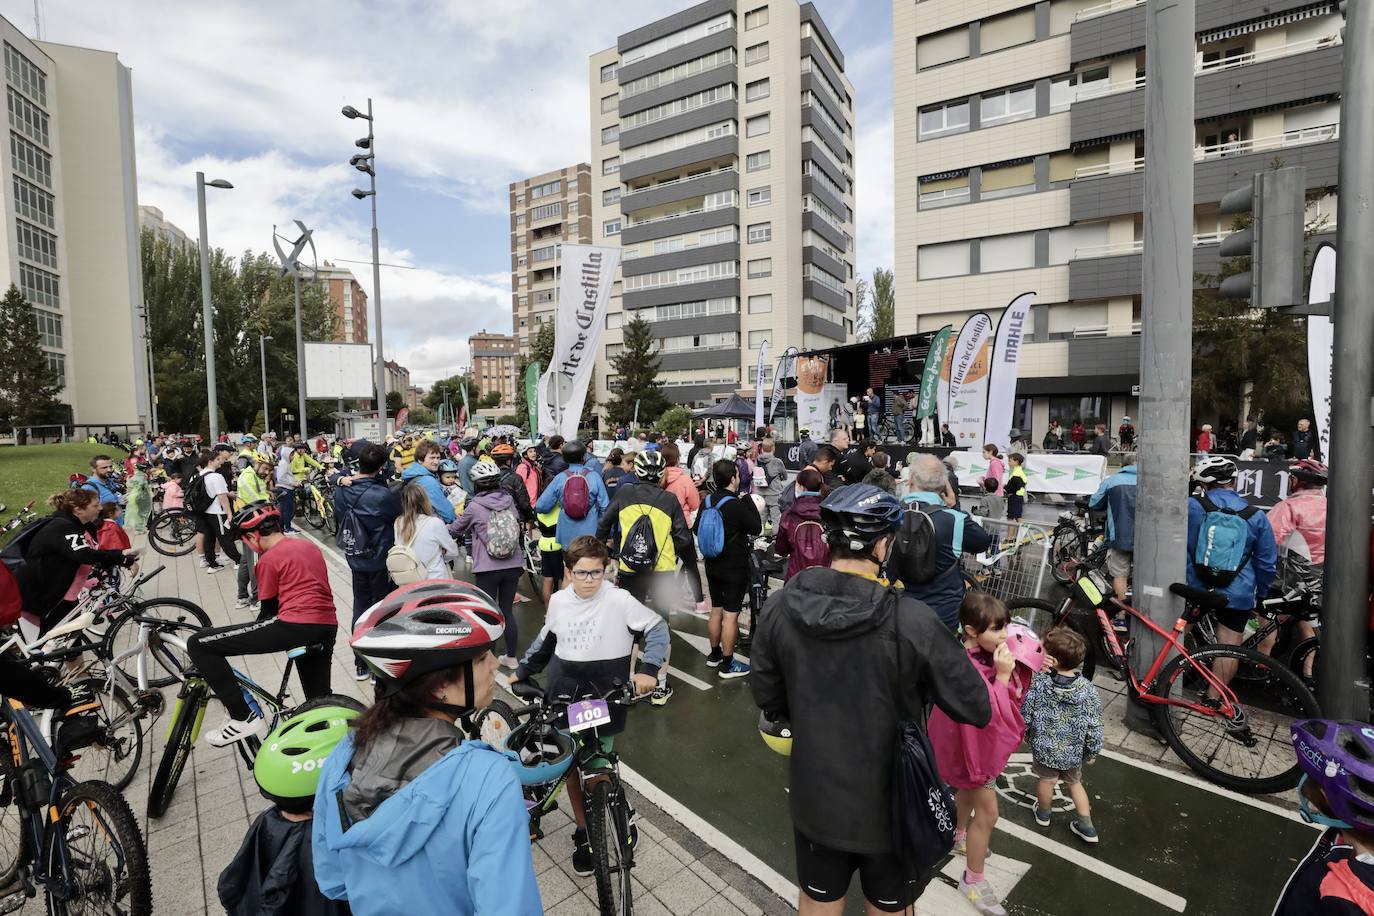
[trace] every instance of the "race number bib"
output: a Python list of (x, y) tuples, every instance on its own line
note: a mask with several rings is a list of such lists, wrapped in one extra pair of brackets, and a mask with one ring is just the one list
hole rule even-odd
[(610, 721), (609, 708), (608, 704), (605, 700), (597, 699), (589, 699), (570, 704), (568, 708), (569, 731), (574, 733), (589, 729), (608, 725)]

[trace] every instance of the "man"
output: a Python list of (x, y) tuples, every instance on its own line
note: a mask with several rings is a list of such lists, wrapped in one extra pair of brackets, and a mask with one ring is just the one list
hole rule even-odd
[(948, 423), (941, 423), (940, 445), (946, 448), (956, 448), (958, 444), (955, 436), (950, 429)]
[(1046, 452), (1060, 451), (1063, 447), (1063, 432), (1062, 427), (1057, 419), (1051, 421), (1049, 429), (1044, 437), (1042, 441), (1042, 447)]
[(560, 473), (567, 469), (567, 463), (562, 456), (561, 451), (565, 443), (564, 436), (555, 434), (549, 437), (545, 444), (545, 448), (541, 458), (544, 479), (550, 481)]
[(909, 442), (908, 415), (912, 408), (910, 392), (898, 389), (892, 395), (892, 408), (896, 430), (897, 441), (901, 443)]
[(876, 441), (881, 439), (880, 419), (882, 410), (882, 400), (872, 387), (867, 387), (863, 401), (863, 405), (867, 423), (868, 437)]
[(1128, 450), (1134, 447), (1136, 434), (1134, 426), (1129, 416), (1124, 416), (1119, 427), (1118, 434), (1118, 440), (1123, 450)]
[(452, 504), (446, 495), (438, 476), (438, 468), (443, 456), (443, 450), (436, 442), (426, 439), (421, 441), (413, 450), (414, 460), (401, 475), (404, 484), (414, 483), (422, 487), (429, 498), (434, 514), (447, 525), (455, 520), (456, 514)]
[(278, 458), (277, 452), (276, 435), (271, 430), (264, 433), (262, 440), (257, 443), (257, 450), (261, 456), (271, 461), (275, 464)]
[(114, 463), (109, 455), (101, 454), (90, 459), (92, 474), (81, 487), (97, 493), (99, 504), (116, 503), (121, 507), (119, 515), (115, 519), (116, 523), (122, 526), (124, 521), (125, 494), (117, 487), (114, 477)]
[(1292, 440), (1294, 460), (1299, 461), (1309, 459), (1319, 462), (1323, 461), (1320, 440), (1315, 431), (1311, 429), (1311, 422), (1306, 418), (1301, 418), (1297, 424), (1297, 428)]
[(852, 484), (861, 482), (872, 469), (871, 463), (866, 455), (867, 439), (853, 441), (845, 430), (837, 429), (832, 434), (830, 444), (840, 455), (836, 470), (846, 483)]
[(1132, 454), (1123, 456), (1122, 469), (1103, 480), (1089, 501), (1089, 508), (1094, 511), (1107, 511), (1106, 540), (1108, 548), (1105, 567), (1112, 578), (1114, 591), (1118, 599), (1125, 603), (1132, 567), (1137, 493), (1137, 471)]
[[(826, 444), (818, 447), (811, 462), (805, 467), (811, 467), (819, 471), (828, 490), (833, 490), (846, 484), (836, 471), (836, 466), (841, 457), (832, 445)], [(779, 510), (785, 513), (795, 500), (798, 494), (798, 485), (794, 476), (792, 486), (785, 487), (779, 499)]]
[(759, 493), (765, 504), (765, 515), (764, 520), (765, 530), (773, 530), (780, 518), (779, 502), (787, 483), (787, 472), (784, 463), (775, 454), (775, 442), (770, 438), (764, 438), (761, 444), (758, 465), (764, 475), (764, 484)]
[(1110, 455), (1112, 447), (1112, 441), (1107, 432), (1105, 424), (1098, 423), (1095, 427), (1095, 433), (1094, 438), (1090, 447), (1090, 454), (1100, 455), (1106, 458)]
[[(562, 453), (565, 469), (552, 479), (534, 506), (537, 512), (544, 513), (558, 507), (560, 511), (557, 523), (557, 541), (565, 551), (574, 538), (583, 535), (594, 535), (610, 501), (600, 470), (600, 462), (593, 456), (589, 457), (585, 445), (577, 439), (563, 443)], [(564, 491), (573, 476), (585, 477), (589, 503), (585, 516), (579, 519), (572, 518), (563, 502)]]
[(965, 593), (965, 585), (962, 573), (962, 557), (964, 553), (978, 554), (988, 549), (993, 538), (970, 516), (958, 508), (947, 505), (948, 476), (944, 464), (934, 454), (918, 454), (911, 466), (908, 495), (902, 499), (908, 511), (924, 511), (930, 516), (938, 549), (938, 572), (930, 581), (923, 583), (903, 583), (906, 595), (927, 605), (951, 631), (958, 629), (958, 612)]
[(1239, 455), (1240, 460), (1253, 460), (1258, 444), (1258, 431), (1256, 421), (1252, 419), (1246, 419), (1238, 445), (1240, 450)]
[[(390, 586), (386, 568), (386, 556), (394, 542), (394, 522), (402, 513), (401, 499), (380, 478), (380, 473), (388, 463), (388, 453), (383, 447), (368, 442), (357, 456), (358, 473), (351, 476), (336, 475), (333, 500), (339, 525), (338, 541), (351, 571), (353, 598), (353, 621), (388, 594)], [(368, 677), (366, 668), (359, 659), (355, 664), (355, 673), (361, 681)]]
[(252, 433), (243, 435), (240, 439), (240, 447), (234, 461), (236, 468), (240, 471), (254, 466), (260, 458), (257, 447), (258, 439)]
[(812, 463), (816, 453), (819, 444), (811, 439), (811, 433), (808, 427), (801, 427), (799, 431), (800, 440), (799, 447), (798, 456), (802, 466), (804, 467)]
[(991, 717), (988, 688), (959, 643), (949, 637), (931, 610), (878, 579), (903, 510), (896, 499), (872, 487), (858, 484), (833, 493), (820, 506), (831, 554), (831, 566), (804, 569), (771, 596), (757, 624), (752, 653), (752, 693), (767, 719), (789, 719), (793, 734), (789, 800), (794, 828), (800, 912), (806, 916), (840, 916), (854, 871), (859, 870), (869, 913), (905, 910), (921, 894), (932, 875), (907, 869), (893, 839), (891, 783), (894, 739), (901, 720), (923, 722), (929, 697), (956, 722), (982, 727)]

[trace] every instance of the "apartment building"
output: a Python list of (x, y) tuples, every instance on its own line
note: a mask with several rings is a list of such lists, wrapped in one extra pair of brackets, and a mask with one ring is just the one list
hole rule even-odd
[(622, 348), (621, 326), (631, 314), (648, 320), (657, 343), (665, 394), (679, 404), (702, 405), (754, 384), (758, 350), (765, 339), (770, 345), (765, 381), (771, 380), (775, 358), (787, 347), (823, 349), (854, 339), (854, 91), (844, 71), (844, 55), (813, 4), (787, 0), (710, 0), (618, 36), (615, 46), (590, 57), (593, 230), (595, 243), (622, 246), (621, 278), (615, 284), (596, 374), (596, 401), (605, 402), (617, 384), (608, 360)]
[[(1136, 415), (1142, 278), (1146, 8), (1143, 0), (897, 0), (893, 8), (897, 331), (931, 330), (960, 321), (975, 308), (996, 313), (1019, 292), (1038, 292), (1023, 358), (1013, 425), (1041, 437), (1051, 420), (1107, 423), (1114, 430), (1122, 415)], [(1308, 188), (1328, 190), (1308, 211), (1334, 237), (1342, 47), (1336, 3), (1307, 0), (1196, 0), (1195, 272), (1217, 274), (1219, 239), (1231, 230), (1231, 218), (1218, 215), (1217, 204), (1227, 191), (1243, 186), (1275, 160), (1306, 167)]]
[(138, 210), (140, 229), (149, 229), (154, 233), (155, 237), (166, 242), (174, 247), (185, 249), (192, 245), (192, 239), (179, 227), (166, 218), (162, 210), (157, 207), (146, 205), (139, 205)]
[(114, 53), (28, 39), (8, 20), (0, 19), (9, 123), (9, 156), (2, 165), (6, 220), (0, 220), (0, 291), (14, 283), (32, 306), (45, 355), (65, 385), (58, 398), (70, 406), (73, 424), (142, 426), (151, 420), (147, 343), (144, 332), (131, 74)]
[(510, 204), (512, 324), (520, 353), (527, 354), (540, 324), (553, 320), (557, 299), (557, 281), (561, 264), (560, 247), (563, 242), (592, 243), (591, 188), (591, 166), (584, 162), (511, 183), (509, 187)]
[(482, 395), (497, 390), (501, 395), (501, 401), (498, 407), (505, 408), (514, 406), (517, 392), (516, 371), (517, 341), (515, 336), (487, 332), (485, 330), (469, 338), (472, 362), (471, 374)]
[(422, 402), (426, 392), (424, 388), (419, 386), (411, 385), (406, 389), (405, 396), (405, 405), (413, 411), (423, 406)]
[(325, 285), (335, 313), (335, 341), (346, 343), (368, 343), (368, 297), (351, 270), (325, 261), (320, 268), (317, 280)]
[(400, 365), (395, 360), (386, 360), (384, 364), (386, 375), (386, 390), (387, 394), (394, 392), (401, 394), (403, 403), (406, 392), (411, 387), (409, 369)]

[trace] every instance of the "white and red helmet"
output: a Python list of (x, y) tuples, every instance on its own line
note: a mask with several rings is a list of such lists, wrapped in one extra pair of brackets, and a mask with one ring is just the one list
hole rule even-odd
[(435, 579), (423, 581), (398, 588), (363, 614), (355, 624), (350, 642), (352, 649), (382, 681), (398, 688), (429, 672), (457, 668), (480, 657), (502, 638), (504, 630), (504, 617), (483, 591), (465, 582)]

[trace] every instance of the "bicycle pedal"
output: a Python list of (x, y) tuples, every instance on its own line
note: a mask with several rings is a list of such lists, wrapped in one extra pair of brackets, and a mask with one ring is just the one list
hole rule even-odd
[(16, 912), (24, 907), (30, 897), (35, 896), (24, 887), (20, 886), (2, 891), (9, 895), (0, 899), (0, 914), (5, 914)]

